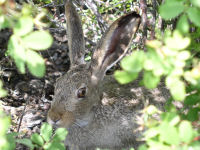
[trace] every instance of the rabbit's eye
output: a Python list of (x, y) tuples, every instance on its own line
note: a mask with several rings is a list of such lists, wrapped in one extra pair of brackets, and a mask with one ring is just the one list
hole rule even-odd
[(77, 97), (80, 98), (84, 98), (86, 94), (86, 87), (82, 87), (84, 88), (80, 88), (77, 93)]

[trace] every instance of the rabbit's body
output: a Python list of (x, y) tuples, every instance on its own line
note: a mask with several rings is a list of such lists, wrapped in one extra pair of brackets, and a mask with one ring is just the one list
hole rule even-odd
[(71, 150), (95, 150), (97, 147), (102, 148), (109, 148), (114, 150), (118, 150), (122, 148), (137, 147), (138, 143), (137, 138), (141, 135), (141, 131), (137, 130), (139, 126), (138, 122), (141, 115), (141, 111), (147, 102), (161, 106), (169, 96), (168, 92), (162, 84), (156, 89), (152, 90), (148, 90), (143, 87), (140, 87), (138, 81), (125, 85), (121, 85), (111, 76), (105, 76), (105, 72), (119, 60), (126, 52), (132, 39), (140, 24), (140, 16), (134, 12), (124, 15), (114, 22), (106, 32), (100, 41), (92, 57), (90, 64), (85, 64), (84, 59), (85, 51), (84, 40), (81, 27), (80, 20), (71, 0), (67, 0), (65, 7), (66, 10), (68, 41), (70, 53), (71, 68), (66, 74), (57, 80), (55, 88), (54, 99), (47, 117), (48, 122), (59, 127), (65, 127), (69, 132), (65, 143), (69, 148)]
[[(168, 90), (162, 84), (156, 89), (152, 90), (148, 90), (143, 87), (139, 86), (138, 80), (133, 83), (125, 85), (121, 85), (117, 83), (113, 76), (106, 76), (103, 81), (100, 87), (99, 95), (102, 97), (101, 102), (92, 108), (92, 112), (91, 119), (87, 118), (85, 119), (88, 121), (80, 120), (68, 129), (69, 133), (66, 142), (66, 144), (74, 148), (75, 145), (78, 145), (81, 150), (88, 150), (93, 149), (97, 147), (104, 148), (109, 148), (114, 150), (118, 149), (123, 148), (137, 147), (140, 142), (138, 140), (141, 135), (141, 131), (137, 130), (139, 125), (138, 124), (139, 119), (141, 115), (141, 111), (144, 107), (145, 103), (153, 104), (159, 106), (160, 109), (165, 102), (168, 97)], [(77, 146), (75, 149), (78, 150)], [(86, 126), (83, 124), (87, 124)]]
[(168, 90), (164, 86), (164, 84), (153, 90), (147, 90), (146, 88), (139, 86), (139, 79), (133, 83), (121, 86), (112, 76), (106, 76), (103, 81), (100, 88), (101, 102), (92, 108), (92, 112), (91, 119), (86, 119), (90, 120), (86, 126), (84, 125), (85, 121), (78, 121), (68, 130), (69, 132), (66, 143), (71, 149), (78, 150), (95, 150), (96, 147), (101, 148), (108, 148), (113, 150), (129, 148), (133, 147), (137, 147), (140, 142), (141, 132), (138, 128), (141, 115), (141, 111), (145, 107), (144, 105), (148, 103), (156, 105), (161, 109), (163, 105), (169, 97)]

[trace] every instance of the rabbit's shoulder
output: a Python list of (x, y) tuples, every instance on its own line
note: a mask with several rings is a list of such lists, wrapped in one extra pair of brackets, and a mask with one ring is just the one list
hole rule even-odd
[(141, 85), (140, 82), (142, 78), (143, 77), (140, 77), (136, 80), (131, 83), (123, 85), (118, 83), (114, 77), (113, 75), (107, 75), (102, 82), (99, 89), (101, 94), (102, 94), (102, 104), (108, 105), (109, 104), (118, 103), (122, 103), (127, 106), (132, 107), (138, 106), (139, 104), (144, 103), (148, 103), (157, 104), (158, 102), (161, 103), (165, 103), (168, 98), (170, 97), (169, 90), (168, 90), (163, 82), (160, 83), (157, 88), (153, 89), (148, 89)]

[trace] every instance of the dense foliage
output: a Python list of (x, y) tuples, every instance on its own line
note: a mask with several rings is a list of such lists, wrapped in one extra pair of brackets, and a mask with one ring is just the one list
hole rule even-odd
[[(78, 9), (82, 18), (84, 31), (87, 36), (86, 43), (88, 49), (96, 45), (92, 42), (98, 41), (102, 34), (111, 22), (123, 14), (134, 10), (148, 18), (151, 27), (140, 29), (139, 34), (144, 36), (148, 39), (142, 43), (136, 43), (131, 46), (132, 54), (125, 57), (120, 63), (122, 70), (117, 70), (114, 74), (117, 80), (122, 84), (126, 84), (135, 80), (141, 71), (144, 75), (140, 85), (150, 89), (156, 88), (162, 79), (170, 90), (171, 96), (166, 105), (166, 111), (163, 112), (154, 106), (148, 106), (142, 110), (143, 114), (143, 121), (140, 126), (147, 129), (144, 134), (145, 143), (139, 147), (139, 150), (172, 150), (196, 150), (200, 149), (200, 123), (199, 119), (200, 107), (200, 60), (199, 55), (200, 45), (199, 41), (200, 33), (200, 0), (167, 0), (163, 1), (159, 0), (138, 0), (134, 1), (130, 0), (102, 0), (98, 1), (94, 0), (95, 5), (91, 7), (90, 3), (86, 3), (85, 6)], [(52, 0), (39, 0), (28, 2), (23, 4), (15, 2), (11, 0), (0, 0), (0, 30), (8, 28), (12, 31), (12, 35), (8, 38), (8, 48), (5, 55), (10, 57), (15, 63), (20, 73), (25, 74), (27, 67), (31, 74), (37, 77), (43, 77), (45, 73), (45, 61), (38, 52), (46, 49), (51, 46), (53, 39), (49, 33), (45, 28), (50, 27), (45, 18), (48, 12), (39, 6), (55, 4)], [(51, 126), (47, 124), (43, 124), (39, 134), (35, 133), (28, 139), (17, 139), (18, 133), (7, 133), (10, 125), (10, 119), (0, 109), (0, 149), (15, 149), (15, 142), (24, 144), (32, 149), (36, 148), (45, 149), (65, 149), (63, 142), (68, 132), (64, 129), (57, 129), (54, 134)], [(0, 80), (0, 97), (6, 96), (6, 92), (3, 88), (2, 82)], [(139, 4), (144, 6), (147, 1), (148, 10), (144, 11), (139, 8)], [(177, 109), (174, 103), (181, 103), (182, 107)], [(55, 1), (56, 4), (62, 6), (63, 1)], [(90, 60), (91, 51), (89, 51), (86, 60)], [(155, 32), (153, 39), (151, 35)], [(143, 24), (147, 23), (144, 19)]]

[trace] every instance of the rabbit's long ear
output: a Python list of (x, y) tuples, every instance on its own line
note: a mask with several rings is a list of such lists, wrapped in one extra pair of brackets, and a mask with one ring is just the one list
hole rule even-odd
[(65, 14), (67, 22), (67, 34), (68, 38), (69, 54), (70, 57), (71, 67), (77, 65), (85, 63), (84, 61), (85, 49), (85, 45), (83, 32), (82, 28), (81, 21), (71, 0), (66, 0), (65, 3)]
[(141, 20), (139, 15), (134, 12), (130, 13), (121, 17), (112, 24), (101, 39), (92, 57), (91, 67), (92, 69), (92, 80), (97, 84), (99, 80), (103, 79), (105, 72), (111, 67), (118, 61), (121, 59), (126, 52), (132, 39), (133, 39), (134, 35), (138, 28)]

